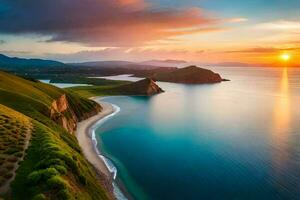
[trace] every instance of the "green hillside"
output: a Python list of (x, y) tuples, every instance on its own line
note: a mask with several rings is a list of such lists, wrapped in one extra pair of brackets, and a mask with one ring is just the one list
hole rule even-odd
[[(54, 101), (64, 95), (68, 104), (68, 109), (56, 114), (67, 119), (71, 119), (75, 117), (81, 120), (98, 111), (98, 104), (75, 94), (55, 87), (50, 85), (34, 81), (26, 80), (16, 76), (0, 71), (0, 162), (0, 168), (1, 172), (0, 183), (0, 191), (10, 179), (13, 179), (10, 185), (10, 190), (0, 195), (6, 199), (96, 199), (110, 199), (111, 194), (104, 189), (104, 178), (97, 175), (94, 169), (87, 161), (84, 157), (78, 144), (76, 137), (50, 118), (49, 111)], [(17, 167), (16, 175), (14, 178), (14, 171)], [(12, 169), (12, 165), (16, 167)]]
[(134, 82), (125, 82), (122, 84), (100, 85), (102, 86), (96, 85), (98, 86), (82, 86), (67, 88), (68, 91), (73, 92), (81, 96), (86, 97), (100, 96), (117, 95), (145, 95), (149, 96), (157, 94), (163, 92), (163, 91), (153, 80), (149, 78), (147, 78)]

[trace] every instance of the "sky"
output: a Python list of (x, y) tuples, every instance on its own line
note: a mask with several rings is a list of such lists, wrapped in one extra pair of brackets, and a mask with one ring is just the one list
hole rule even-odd
[(291, 55), (290, 66), (297, 66), (300, 60), (300, 0), (163, 0), (45, 0), (41, 1), (31, 0), (0, 0), (0, 53), (12, 56), (25, 57), (29, 58), (33, 57), (59, 60), (65, 62), (73, 62), (103, 60), (117, 60), (140, 61), (159, 59), (174, 59), (213, 64), (222, 63), (245, 63), (259, 65), (281, 65), (279, 54), (287, 53)]

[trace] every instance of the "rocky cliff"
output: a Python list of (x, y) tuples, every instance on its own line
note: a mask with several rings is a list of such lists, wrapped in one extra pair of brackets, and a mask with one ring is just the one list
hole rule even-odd
[(164, 92), (152, 79), (148, 78), (142, 80), (128, 84), (120, 86), (116, 89), (119, 91), (123, 94), (132, 95), (145, 95), (149, 96), (157, 94)]
[(153, 78), (156, 80), (166, 82), (180, 83), (193, 84), (217, 83), (224, 81), (227, 79), (223, 79), (219, 74), (207, 69), (196, 67), (198, 66), (190, 66), (184, 68), (178, 69), (172, 72), (166, 73), (161, 73), (155, 74)]
[(71, 133), (72, 133), (76, 130), (77, 124), (80, 121), (88, 118), (96, 114), (101, 111), (102, 108), (98, 104), (94, 103), (94, 108), (92, 108), (86, 111), (81, 111), (77, 110), (76, 106), (78, 106), (72, 102), (70, 102), (70, 98), (65, 94), (64, 94), (52, 102), (50, 110), (50, 118)]

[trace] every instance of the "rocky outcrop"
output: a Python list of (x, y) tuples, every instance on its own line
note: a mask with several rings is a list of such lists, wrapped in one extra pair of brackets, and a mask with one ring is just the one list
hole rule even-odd
[(148, 78), (142, 80), (118, 87), (117, 90), (119, 90), (122, 94), (135, 95), (145, 95), (149, 96), (157, 94), (164, 92), (152, 79)]
[(96, 104), (94, 104), (94, 108), (89, 110), (90, 111), (82, 112), (77, 112), (81, 108), (76, 108), (76, 105), (70, 105), (68, 98), (66, 94), (64, 94), (52, 102), (50, 110), (50, 118), (69, 132), (72, 133), (76, 130), (77, 124), (80, 121), (88, 118), (96, 114), (101, 111), (101, 109), (100, 105)]
[(161, 73), (155, 74), (153, 78), (156, 80), (166, 82), (180, 83), (193, 84), (201, 84), (214, 83), (218, 83), (223, 81), (227, 81), (228, 80), (222, 78), (219, 74), (207, 69), (196, 67), (198, 66), (191, 66), (179, 69), (178, 69), (172, 72), (166, 73)]

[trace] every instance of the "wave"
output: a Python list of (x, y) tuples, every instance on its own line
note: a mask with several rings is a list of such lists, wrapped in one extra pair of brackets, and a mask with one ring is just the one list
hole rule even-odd
[[(95, 151), (98, 155), (100, 159), (102, 159), (106, 167), (113, 176), (113, 180), (115, 180), (117, 176), (117, 169), (111, 160), (100, 153), (99, 149), (97, 148), (98, 142), (96, 138), (95, 130), (102, 125), (102, 124), (115, 115), (120, 112), (121, 109), (117, 105), (111, 104), (113, 108), (114, 112), (106, 116), (100, 120), (95, 123), (90, 129), (91, 137), (93, 145)], [(113, 193), (117, 200), (128, 200), (123, 193), (116, 183), (114, 181), (112, 182), (113, 188)]]

